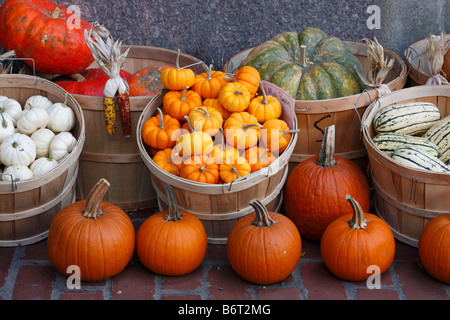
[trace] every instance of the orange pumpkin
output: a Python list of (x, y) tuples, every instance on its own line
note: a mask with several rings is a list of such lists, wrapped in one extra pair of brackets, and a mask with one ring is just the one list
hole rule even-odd
[(187, 160), (183, 162), (181, 166), (180, 173), (180, 177), (193, 181), (198, 182), (212, 184), (218, 183), (219, 179), (219, 169), (218, 164), (214, 163), (213, 158), (209, 158), (206, 154), (201, 156), (194, 156)]
[(55, 216), (50, 226), (47, 241), (48, 254), (51, 262), (56, 269), (63, 274), (70, 275), (66, 273), (69, 266), (74, 265), (79, 266), (81, 281), (99, 281), (109, 278), (118, 274), (127, 266), (133, 255), (135, 247), (135, 231), (130, 218), (123, 210), (116, 206), (102, 200), (110, 185), (105, 179), (101, 179), (92, 189), (86, 200), (81, 200), (65, 207)]
[(194, 83), (195, 79), (195, 75), (192, 69), (186, 68), (181, 68), (179, 63), (180, 53), (180, 48), (177, 52), (176, 64), (176, 68), (169, 68), (162, 70), (160, 76), (161, 84), (167, 89), (173, 91), (180, 91), (187, 87), (190, 88)]
[(289, 174), (284, 191), (284, 201), (286, 214), (297, 226), (302, 236), (314, 241), (319, 241), (326, 227), (338, 217), (345, 214), (352, 213), (352, 208), (344, 198), (347, 194), (352, 196), (361, 206), (366, 213), (370, 208), (370, 190), (366, 179), (360, 168), (353, 161), (334, 155), (335, 136), (334, 125), (326, 128), (320, 154), (300, 162)]
[(251, 172), (254, 172), (259, 170), (268, 166), (277, 159), (267, 148), (263, 148), (255, 146), (248, 149), (244, 151), (244, 156), (250, 165), (251, 167)]
[(249, 106), (247, 110), (249, 113), (253, 115), (257, 118), (259, 123), (263, 123), (267, 120), (272, 119), (277, 119), (281, 116), (282, 108), (281, 104), (277, 98), (273, 96), (267, 95), (264, 89), (262, 82), (259, 82), (263, 95), (253, 98), (250, 102)]
[(225, 143), (225, 138), (223, 133), (223, 129), (224, 128), (220, 127), (221, 132), (220, 136), (216, 136), (216, 141), (220, 141), (220, 143), (215, 143), (210, 155), (213, 159), (216, 164), (225, 164), (236, 163), (237, 159), (240, 155), (237, 149)]
[(273, 284), (281, 281), (289, 276), (295, 269), (300, 259), (302, 247), (301, 237), (295, 225), (288, 218), (281, 214), (269, 212), (259, 200), (255, 200), (249, 203), (255, 211), (241, 219), (234, 225), (228, 237), (227, 244), (227, 257), (234, 271), (242, 278), (254, 284), (265, 285)]
[(180, 171), (179, 168), (178, 164), (173, 161), (172, 156), (174, 152), (174, 149), (170, 148), (165, 148), (167, 149), (160, 150), (153, 156), (152, 160), (163, 170), (167, 172), (178, 176)]
[(250, 103), (251, 95), (247, 87), (242, 84), (238, 82), (228, 82), (221, 87), (219, 94), (218, 99), (221, 105), (227, 110), (231, 112), (241, 112), (247, 109)]
[(434, 278), (447, 284), (450, 284), (450, 214), (444, 214), (434, 218), (426, 224), (420, 236), (418, 244), (418, 252), (421, 263), (425, 270)]
[(237, 81), (245, 86), (248, 90), (250, 94), (251, 98), (255, 97), (257, 91), (259, 87), (259, 82), (261, 81), (261, 77), (259, 72), (256, 68), (249, 66), (244, 66), (239, 69), (238, 69), (234, 75), (234, 77)]
[(164, 88), (161, 83), (160, 77), (162, 70), (166, 69), (171, 67), (165, 65), (150, 65), (136, 72), (127, 79), (128, 84), (130, 89), (129, 96), (153, 96), (161, 92)]
[(180, 128), (180, 124), (178, 120), (167, 114), (163, 114), (161, 109), (157, 107), (158, 115), (153, 117), (152, 117), (144, 122), (141, 135), (144, 143), (152, 148), (159, 149), (171, 148), (175, 146), (177, 136), (177, 132)]
[(214, 108), (210, 107), (198, 107), (191, 110), (188, 116), (189, 118), (189, 122), (193, 125), (194, 129), (198, 127), (198, 128), (212, 136), (216, 135), (219, 131), (223, 123), (223, 119), (220, 112)]
[(187, 274), (193, 271), (199, 267), (205, 257), (208, 243), (206, 232), (201, 221), (192, 214), (186, 211), (179, 210), (173, 190), (169, 185), (165, 186), (168, 197), (169, 206), (168, 210), (161, 211), (152, 215), (144, 221), (137, 233), (136, 244), (136, 249), (139, 260), (148, 269), (157, 274), (169, 276), (179, 276)]
[(258, 121), (256, 117), (252, 115), (245, 111), (241, 112), (233, 113), (225, 122), (223, 127), (225, 136), (225, 139), (227, 143), (239, 150), (244, 150), (251, 147), (255, 146), (258, 142), (260, 137), (260, 129), (262, 126)]
[(186, 86), (183, 91), (170, 91), (166, 93), (163, 98), (163, 105), (164, 111), (173, 117), (180, 121), (184, 121), (186, 116), (188, 115), (190, 111), (197, 107), (202, 107), (202, 100), (199, 94), (194, 91), (188, 89)]
[(260, 138), (268, 150), (275, 154), (281, 154), (287, 147), (292, 137), (292, 133), (298, 132), (300, 130), (291, 130), (288, 125), (284, 120), (278, 119), (270, 119), (265, 121), (260, 131)]
[(251, 173), (251, 166), (244, 157), (238, 156), (235, 163), (224, 163), (219, 165), (219, 175), (221, 180), (225, 183), (230, 183), (237, 179), (245, 176)]
[(219, 92), (223, 84), (224, 84), (230, 81), (225, 78), (226, 74), (221, 71), (216, 71), (212, 70), (213, 66), (212, 63), (209, 67), (207, 72), (195, 76), (195, 80), (192, 89), (200, 95), (204, 99), (214, 99), (218, 98)]
[(392, 232), (388, 224), (375, 215), (365, 212), (354, 198), (348, 194), (345, 199), (349, 202), (353, 210), (353, 214), (346, 214), (339, 217), (329, 224), (322, 236), (320, 243), (320, 249), (322, 258), (327, 268), (337, 277), (343, 280), (352, 281), (360, 281), (365, 280), (373, 273), (368, 271), (368, 267), (374, 265), (380, 268), (380, 273), (384, 273), (391, 265), (395, 254), (395, 240)]
[(224, 108), (220, 103), (218, 99), (206, 99), (204, 100), (203, 101), (203, 106), (210, 107), (212, 107), (219, 111), (221, 114), (223, 119), (226, 120), (232, 113)]
[(194, 130), (191, 125), (187, 116), (186, 115), (186, 119), (188, 123), (190, 128), (190, 132), (180, 135), (176, 141), (175, 148), (179, 155), (184, 158), (188, 158), (195, 155), (207, 155), (212, 151), (213, 147), (213, 142), (212, 138), (209, 134), (204, 132), (200, 130)]

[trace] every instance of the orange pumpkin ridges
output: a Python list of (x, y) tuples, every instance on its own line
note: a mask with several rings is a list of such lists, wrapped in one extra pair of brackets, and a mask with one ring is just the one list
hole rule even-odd
[(385, 272), (391, 265), (395, 255), (395, 240), (392, 232), (386, 222), (375, 215), (369, 213), (365, 213), (357, 201), (354, 200), (352, 196), (348, 195), (345, 198), (350, 204), (354, 213), (341, 216), (328, 225), (321, 239), (320, 244), (321, 256), (327, 268), (337, 277), (343, 280), (352, 281), (360, 281), (365, 280), (374, 272), (367, 268), (374, 266), (379, 268), (380, 274)]
[(177, 132), (180, 131), (180, 124), (178, 120), (174, 118), (167, 114), (163, 114), (161, 109), (157, 107), (158, 115), (153, 117), (152, 117), (144, 122), (142, 129), (141, 135), (144, 143), (149, 146), (153, 148), (160, 149), (171, 148), (175, 145)]
[(241, 277), (249, 282), (262, 285), (273, 284), (281, 281), (290, 275), (297, 265), (300, 259), (302, 246), (301, 237), (295, 225), (285, 216), (281, 214), (271, 212), (269, 213), (260, 200), (254, 200), (249, 203), (255, 211), (255, 212), (240, 219), (233, 227), (228, 237), (227, 244), (227, 257), (234, 271)]
[(50, 74), (60, 74), (69, 75), (81, 72), (89, 66), (94, 60), (90, 50), (84, 41), (84, 30), (90, 30), (93, 26), (83, 19), (79, 19), (80, 24), (71, 30), (69, 29), (71, 25), (70, 20), (72, 13), (68, 13), (66, 8), (58, 6), (47, 0), (33, 1), (8, 0), (3, 3), (0, 9), (0, 44), (7, 51), (14, 50), (18, 58), (32, 58), (34, 62), (27, 60), (23, 60), (26, 64), (40, 72)]
[(319, 241), (324, 231), (329, 224), (341, 215), (352, 213), (352, 208), (345, 199), (346, 194), (351, 195), (361, 206), (366, 213), (370, 207), (370, 190), (366, 179), (360, 168), (350, 160), (334, 155), (335, 138), (334, 125), (326, 128), (320, 154), (312, 157), (299, 163), (291, 172), (287, 180), (284, 192), (284, 201), (286, 214), (297, 226), (302, 236), (314, 241)]
[(67, 275), (67, 268), (72, 265), (79, 266), (81, 281), (100, 281), (118, 274), (126, 267), (133, 255), (135, 246), (135, 231), (130, 218), (123, 210), (116, 206), (102, 200), (110, 185), (106, 179), (101, 179), (92, 189), (86, 200), (81, 200), (62, 209), (55, 217), (50, 225), (47, 242), (49, 258), (55, 268), (63, 274)]
[(129, 95), (132, 96), (153, 96), (161, 92), (165, 87), (161, 84), (161, 80), (160, 78), (162, 70), (169, 68), (171, 66), (163, 65), (151, 65), (140, 70), (136, 72), (127, 79), (130, 90)]
[(138, 258), (144, 266), (153, 272), (158, 274), (170, 276), (178, 276), (187, 274), (193, 271), (199, 267), (205, 257), (208, 243), (206, 232), (201, 221), (191, 213), (179, 209), (173, 189), (169, 184), (165, 186), (169, 202), (169, 209), (154, 214), (145, 220), (138, 231), (136, 241), (136, 247)]

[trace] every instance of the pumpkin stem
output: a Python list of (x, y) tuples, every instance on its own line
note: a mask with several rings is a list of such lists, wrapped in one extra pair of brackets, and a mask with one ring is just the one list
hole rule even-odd
[(106, 179), (102, 178), (97, 183), (91, 190), (86, 200), (86, 205), (83, 214), (84, 217), (88, 218), (95, 219), (104, 214), (101, 209), (101, 205), (103, 201), (103, 198), (110, 186), (110, 183)]
[(191, 124), (190, 120), (188, 116), (184, 116), (184, 117), (186, 120), (188, 125), (191, 132), (192, 134), (194, 131), (194, 129)]
[(294, 129), (292, 130), (287, 130), (282, 132), (283, 136), (290, 133), (297, 133), (301, 131), (298, 129)]
[(3, 112), (0, 112), (0, 114), (2, 118), (2, 126), (3, 128), (7, 128), (8, 124), (3, 114)]
[(242, 129), (243, 127), (243, 130), (249, 129), (247, 128), (251, 127), (256, 127), (254, 126), (261, 128), (262, 126), (261, 124), (257, 123), (258, 124), (254, 123), (252, 124), (247, 124), (243, 125)]
[(267, 104), (268, 103), (267, 98), (267, 97), (262, 81), (259, 81), (259, 85), (263, 94), (263, 100), (261, 101), (263, 104)]
[(160, 123), (158, 127), (160, 129), (164, 129), (163, 119), (163, 115), (162, 111), (158, 106), (157, 110), (159, 114), (160, 118)]
[(305, 45), (301, 45), (300, 48), (300, 63), (304, 66), (302, 67), (306, 67), (308, 63), (307, 58), (307, 47)]
[(177, 50), (176, 65), (176, 69), (179, 70), (180, 70), (179, 60), (180, 54), (180, 49)]
[(204, 108), (200, 107), (196, 108), (196, 110), (200, 110), (203, 111), (203, 117), (207, 118), (211, 116), (210, 115), (208, 111)]
[(209, 81), (213, 78), (211, 76), (212, 72), (213, 64), (210, 64), (210, 65), (207, 72), (207, 76), (206, 80)]
[(359, 203), (355, 200), (353, 198), (351, 195), (346, 195), (346, 200), (351, 204), (353, 211), (353, 215), (352, 220), (348, 221), (349, 225), (352, 229), (364, 229), (364, 231), (367, 224), (367, 220), (365, 219), (364, 212), (362, 208)]
[(235, 173), (236, 173), (237, 176), (235, 180), (239, 179), (239, 172), (235, 167), (231, 167), (231, 171)]
[(181, 94), (180, 101), (184, 101), (186, 100), (185, 95), (187, 91), (187, 89), (190, 87), (186, 86), (183, 90)]
[(270, 151), (266, 148), (264, 148), (264, 152), (260, 155), (258, 155), (259, 151), (260, 150), (257, 150), (258, 160), (263, 163), (264, 163), (265, 158), (266, 159), (268, 151)]
[(244, 95), (244, 93), (240, 91), (236, 90), (234, 92), (235, 95)]
[(171, 186), (167, 184), (165, 187), (168, 197), (169, 206), (168, 213), (165, 217), (165, 221), (177, 221), (182, 220), (182, 215), (178, 208), (178, 206), (174, 192)]
[(320, 153), (316, 164), (323, 167), (331, 167), (337, 164), (334, 157), (335, 153), (335, 124), (325, 128), (324, 136), (321, 147)]
[(256, 215), (256, 217), (252, 224), (258, 227), (271, 227), (274, 222), (275, 224), (275, 222), (270, 216), (266, 208), (261, 202), (260, 200), (256, 199), (254, 200), (253, 200), (249, 203), (255, 211)]

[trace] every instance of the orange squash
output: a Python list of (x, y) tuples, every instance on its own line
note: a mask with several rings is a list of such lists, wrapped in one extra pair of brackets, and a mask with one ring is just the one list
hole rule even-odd
[(152, 148), (159, 149), (171, 148), (175, 146), (176, 141), (177, 137), (177, 132), (180, 128), (180, 124), (178, 120), (167, 114), (163, 114), (161, 109), (157, 107), (158, 115), (154, 116), (144, 122), (142, 129), (141, 135), (144, 143)]
[(244, 156), (250, 165), (251, 167), (251, 172), (254, 172), (259, 170), (268, 166), (277, 159), (267, 148), (263, 148), (256, 146), (250, 148), (245, 150), (244, 155)]
[(292, 133), (299, 132), (299, 129), (291, 130), (288, 125), (284, 120), (278, 119), (270, 119), (265, 121), (260, 131), (260, 138), (268, 150), (275, 154), (280, 154), (287, 148), (292, 137)]
[(203, 106), (210, 107), (212, 107), (219, 111), (221, 113), (223, 120), (226, 120), (232, 113), (224, 108), (220, 103), (218, 99), (206, 99), (204, 100), (203, 101)]
[(213, 158), (209, 158), (209, 157), (205, 155), (203, 156), (194, 156), (187, 160), (183, 162), (181, 166), (180, 173), (180, 177), (193, 181), (198, 182), (210, 184), (214, 184), (218, 183), (219, 179), (219, 169), (218, 164), (214, 163)]
[(202, 100), (199, 94), (194, 91), (188, 89), (186, 86), (182, 91), (170, 91), (165, 94), (163, 98), (163, 107), (164, 111), (179, 121), (184, 121), (186, 116), (188, 116), (189, 112), (195, 108), (202, 106)]
[(186, 68), (181, 68), (179, 63), (180, 53), (180, 49), (177, 50), (176, 64), (176, 68), (167, 68), (161, 71), (160, 77), (161, 83), (166, 89), (173, 91), (180, 91), (187, 87), (190, 88), (194, 84), (195, 78), (195, 74), (192, 69)]
[(244, 85), (248, 90), (251, 98), (254, 98), (259, 87), (259, 83), (261, 80), (261, 76), (258, 70), (255, 68), (251, 66), (244, 66), (242, 67), (236, 71), (233, 77), (240, 83)]
[(219, 132), (220, 128), (223, 124), (223, 120), (222, 116), (220, 112), (214, 108), (210, 107), (198, 107), (193, 109), (192, 109), (188, 115), (189, 119), (189, 122), (193, 125), (194, 129), (198, 127), (198, 128), (212, 136), (216, 135)]
[(231, 112), (241, 112), (247, 109), (250, 103), (251, 95), (247, 87), (242, 84), (238, 82), (228, 82), (221, 87), (219, 94), (218, 99), (221, 105), (227, 110)]
[(165, 148), (165, 149), (157, 151), (155, 155), (153, 156), (152, 160), (163, 170), (167, 172), (175, 175), (178, 176), (180, 171), (178, 164), (174, 162), (172, 158), (174, 151), (174, 149), (170, 148)]
[(260, 129), (262, 126), (258, 121), (256, 117), (252, 115), (245, 111), (234, 113), (226, 120), (223, 127), (224, 131), (225, 139), (227, 143), (239, 150), (244, 150), (251, 147), (255, 146), (258, 142), (260, 137)]
[(260, 80), (259, 84), (263, 94), (262, 96), (255, 97), (251, 100), (247, 111), (258, 119), (258, 122), (262, 124), (267, 120), (272, 119), (277, 119), (281, 116), (282, 112), (282, 108), (281, 104), (277, 98), (273, 96), (268, 95), (267, 96), (262, 83)]
[(226, 74), (221, 71), (216, 71), (212, 70), (213, 66), (212, 63), (209, 67), (207, 72), (195, 76), (194, 85), (193, 83), (192, 89), (200, 95), (204, 99), (214, 99), (218, 98), (219, 92), (223, 84), (224, 84), (230, 81), (225, 78)]
[(251, 166), (244, 157), (237, 157), (236, 162), (234, 163), (224, 163), (219, 165), (219, 175), (221, 180), (225, 183), (230, 183), (237, 179), (245, 176), (251, 173)]

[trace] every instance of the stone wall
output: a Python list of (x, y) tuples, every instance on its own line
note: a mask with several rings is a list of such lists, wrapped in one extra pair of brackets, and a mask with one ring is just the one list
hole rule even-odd
[[(168, 0), (52, 0), (58, 4), (64, 6), (77, 5), (80, 9), (81, 17), (89, 22), (98, 21), (109, 29), (116, 38), (123, 39), (125, 44), (143, 45), (159, 47), (181, 51), (201, 59), (208, 64), (213, 63), (215, 69), (221, 70), (224, 63), (234, 55), (244, 50), (257, 45), (284, 31), (298, 31), (307, 26), (318, 27), (330, 35), (336, 36), (344, 40), (355, 41), (376, 36), (385, 47), (403, 55), (403, 51), (408, 45), (427, 37), (429, 33), (439, 33), (445, 27), (450, 33), (449, 18), (449, 1), (445, 0), (422, 1), (424, 0), (281, 0), (274, 1), (260, 0), (180, 0), (176, 1)], [(373, 4), (380, 8), (381, 29), (369, 29), (367, 23), (373, 13), (367, 10)], [(5, 0), (0, 0), (1, 5)]]

